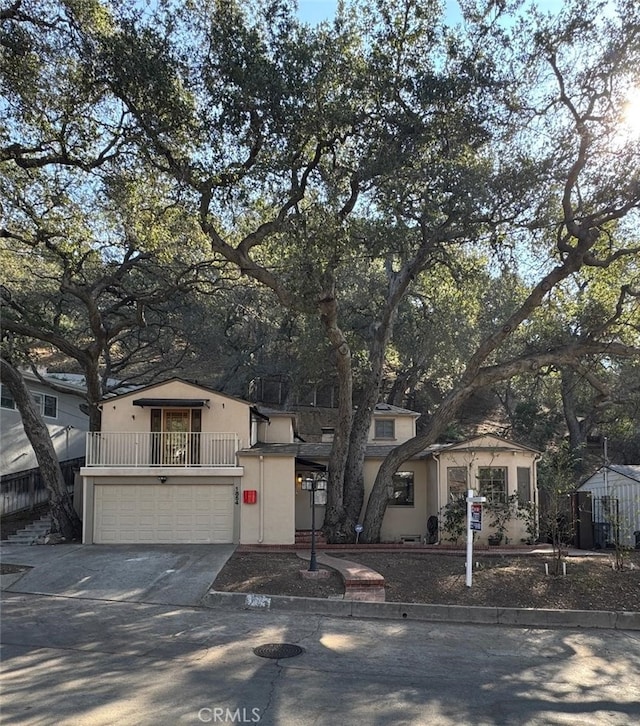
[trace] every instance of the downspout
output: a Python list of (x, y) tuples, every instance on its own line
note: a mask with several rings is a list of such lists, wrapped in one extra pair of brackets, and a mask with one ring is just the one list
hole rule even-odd
[(264, 538), (264, 497), (263, 499), (264, 491), (264, 456), (260, 454), (259, 461), (259, 490), (258, 494), (259, 510), (259, 522), (258, 543), (262, 545)]
[(533, 491), (533, 498), (536, 516), (535, 519), (535, 528), (536, 540), (538, 540), (540, 535), (539, 524), (539, 494), (538, 490), (537, 467), (538, 462), (542, 457), (541, 453), (534, 456), (533, 463), (533, 480), (534, 484)]
[(441, 464), (438, 451), (438, 453), (433, 453), (433, 457), (436, 463), (437, 479), (437, 485), (436, 489), (437, 493), (437, 506), (436, 515), (438, 518), (438, 539), (437, 543), (440, 544), (440, 526), (439, 526), (441, 507), (441, 483), (440, 479), (441, 469)]

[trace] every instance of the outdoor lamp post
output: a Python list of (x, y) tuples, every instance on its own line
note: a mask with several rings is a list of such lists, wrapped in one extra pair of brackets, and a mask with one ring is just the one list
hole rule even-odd
[(315, 515), (316, 491), (326, 491), (327, 487), (327, 481), (324, 475), (317, 475), (303, 480), (302, 485), (302, 489), (310, 491), (312, 513), (311, 536), (311, 550), (309, 572), (316, 572), (318, 569), (317, 565), (315, 541)]

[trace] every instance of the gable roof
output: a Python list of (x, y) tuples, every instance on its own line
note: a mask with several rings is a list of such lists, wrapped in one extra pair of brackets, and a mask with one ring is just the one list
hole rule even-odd
[(178, 377), (172, 377), (167, 379), (140, 387), (115, 396), (109, 397), (101, 400), (107, 401), (110, 403), (119, 399), (133, 395), (137, 396), (146, 392), (170, 383), (177, 382), (182, 383), (196, 390), (201, 391), (241, 403), (245, 404), (249, 406), (254, 406), (250, 402), (218, 391), (212, 388)]
[(628, 478), (640, 483), (640, 465), (609, 465), (609, 469), (618, 473)]
[(578, 488), (582, 488), (587, 483), (606, 469), (619, 474), (635, 482), (640, 483), (640, 465), (619, 465), (611, 464), (607, 466), (602, 466), (581, 482)]
[[(241, 450), (237, 453), (244, 455), (267, 455), (294, 456), (301, 461), (311, 462), (316, 459), (329, 459), (333, 443), (327, 442), (307, 442), (285, 443), (264, 443), (260, 442), (250, 447)], [(383, 458), (394, 449), (395, 445), (366, 444), (366, 458)]]
[(403, 408), (391, 404), (380, 402), (374, 406), (374, 415), (390, 415), (411, 416), (417, 418), (422, 415), (418, 412)]
[(473, 447), (473, 442), (482, 439), (493, 439), (498, 444), (506, 445), (506, 447), (527, 451), (537, 454), (541, 454), (542, 452), (526, 445), (507, 439), (496, 434), (487, 433), (477, 435), (465, 440), (442, 445), (441, 450), (470, 449), (479, 450), (479, 447)]
[(40, 385), (46, 388), (62, 391), (85, 398), (86, 396), (86, 385), (78, 381), (71, 381), (63, 377), (59, 377), (55, 374), (43, 373), (42, 378), (36, 375), (32, 371), (26, 370), (20, 370), (21, 374), (28, 386), (34, 385)]
[[(312, 460), (318, 458), (327, 460), (331, 454), (332, 442), (274, 443), (264, 443), (260, 442), (251, 447), (241, 450), (240, 454), (266, 454), (301, 457)], [(458, 447), (473, 448), (467, 445), (475, 440), (486, 438), (486, 436), (476, 436), (470, 439), (452, 444), (433, 444), (410, 459), (427, 459), (435, 454)], [(397, 448), (397, 444), (366, 443), (366, 458), (385, 458), (393, 449)], [(490, 437), (506, 443), (511, 447), (521, 450), (530, 451), (534, 453), (541, 453), (534, 449), (494, 436)]]

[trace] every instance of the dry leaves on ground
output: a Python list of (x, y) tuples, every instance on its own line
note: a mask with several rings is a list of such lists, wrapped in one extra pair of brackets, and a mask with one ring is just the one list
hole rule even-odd
[[(545, 562), (552, 573), (554, 564), (552, 557), (539, 555), (481, 554), (474, 556), (473, 584), (469, 589), (465, 583), (465, 554), (436, 554), (419, 552), (331, 551), (331, 556), (339, 556), (364, 565), (385, 576), (387, 601), (482, 606), (601, 610), (640, 610), (640, 552), (632, 552), (623, 571), (613, 570), (611, 556), (590, 554), (566, 558), (567, 574), (559, 577), (545, 574)], [(345, 591), (339, 575), (333, 572), (329, 579), (315, 581), (302, 578), (300, 571), (309, 567), (293, 553), (263, 553), (241, 552), (234, 554), (213, 584), (216, 590), (327, 598), (341, 594)]]

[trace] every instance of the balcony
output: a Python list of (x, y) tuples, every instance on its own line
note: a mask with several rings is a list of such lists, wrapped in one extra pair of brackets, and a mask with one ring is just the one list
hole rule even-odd
[(87, 434), (86, 459), (86, 467), (138, 468), (161, 467), (189, 468), (236, 467), (236, 453), (240, 447), (240, 439), (235, 433), (195, 433), (173, 432), (160, 433), (120, 432), (115, 433), (91, 432)]

